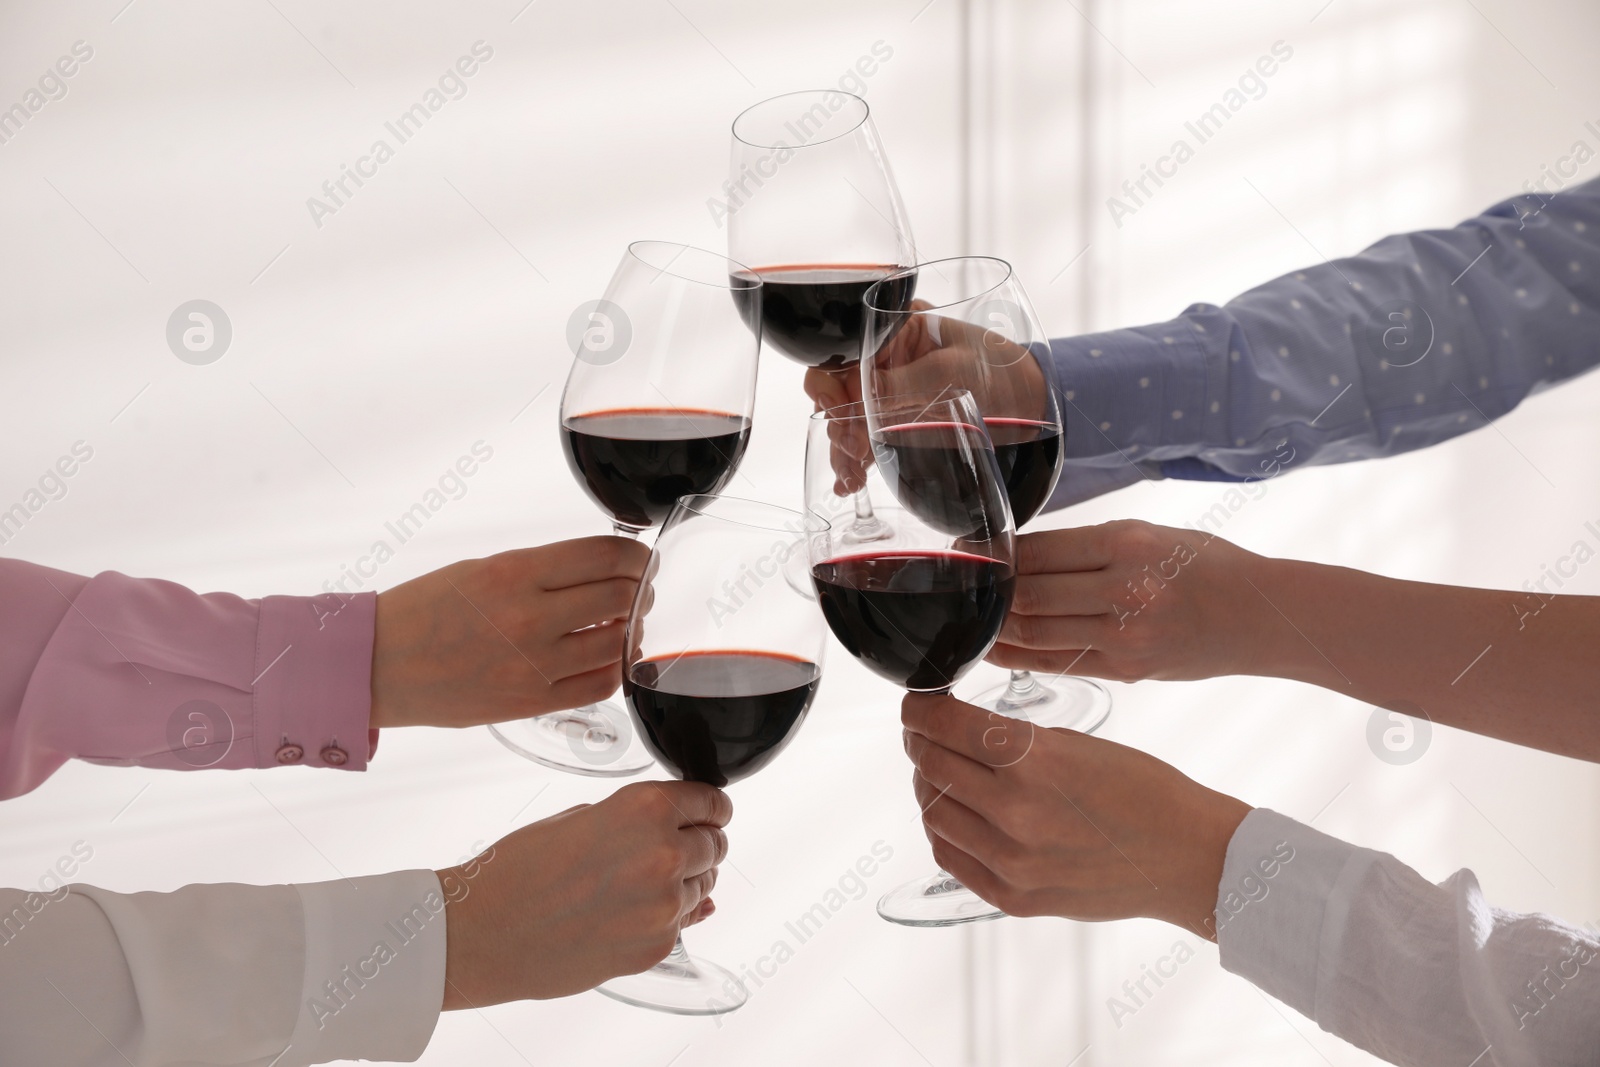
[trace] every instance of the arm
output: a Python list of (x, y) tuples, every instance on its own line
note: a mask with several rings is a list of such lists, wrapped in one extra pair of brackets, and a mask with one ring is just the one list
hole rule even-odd
[(0, 561), (0, 599), (5, 651), (0, 657), (0, 798), (18, 795), (34, 788), (70, 758), (174, 769), (264, 767), (290, 762), (363, 770), (370, 752), (369, 723), (374, 597), (269, 597), (255, 602), (226, 594), (199, 595), (169, 582), (137, 580), (112, 572), (88, 579), (12, 560)]
[(1489, 1045), (1499, 1067), (1555, 1067), (1591, 1063), (1600, 1038), (1599, 939), (1545, 916), (1508, 914), (1488, 907), (1467, 870), (1435, 886), (1389, 855), (1348, 845), (1270, 812), (1208, 789), (1142, 752), (1076, 732), (1037, 729), (944, 696), (909, 696), (904, 701), (903, 722), (925, 829), (943, 867), (1007, 913), (1097, 920), (1155, 917), (1219, 943), (1222, 964), (1313, 1019), (1324, 1029), (1393, 1062), (1421, 1067), (1459, 1067), (1476, 1062)]
[(111, 571), (90, 579), (12, 560), (0, 560), (0, 799), (35, 788), (69, 759), (180, 770), (298, 765), (363, 770), (380, 727), (410, 725), (466, 726), (544, 713), (602, 698), (617, 687), (622, 627), (648, 552), (639, 544), (610, 537), (581, 539), (459, 563), (382, 593), (247, 600), (227, 594), (197, 594), (173, 583), (135, 579)]
[(1362, 253), (1271, 280), (1221, 307), (1198, 303), (1170, 322), (1055, 340), (1046, 366), (1068, 419), (1067, 465), (1050, 506), (1060, 507), (1147, 477), (1239, 481), (1294, 467), (1392, 455), (1441, 442), (1504, 415), (1530, 394), (1592, 369), (1600, 355), (1600, 184), (1599, 179), (1552, 196), (1518, 196), (1452, 228), (1387, 237)]
[(571, 995), (617, 975), (645, 969), (667, 955), (680, 928), (707, 918), (731, 808), (725, 795), (704, 785), (670, 782), (629, 785), (598, 805), (586, 805), (520, 829), (464, 864), (442, 871), (414, 871), (300, 886), (196, 885), (170, 893), (116, 893), (79, 885), (0, 892), (0, 1033), (5, 1034), (5, 1062), (92, 1067), (156, 1067), (176, 1063), (289, 1067), (347, 1059), (413, 1061), (426, 1048), (441, 1010)]
[(1276, 676), (1323, 686), (1359, 700), (1497, 738), (1591, 761), (1600, 761), (1600, 717), (1593, 715), (1593, 695), (1600, 686), (1600, 597), (1507, 592), (1402, 581), (1339, 567), (1260, 557), (1209, 534), (1122, 520), (1094, 527), (1029, 534), (1018, 538), (1019, 579), (1013, 609), (989, 658), (1001, 666), (1051, 671), (1065, 670), (1128, 681), (1145, 678), (1190, 679), (1232, 674)]
[[(260, 1066), (274, 1061), (284, 1067), (357, 1057), (408, 1061), (418, 1058), (431, 1036), (441, 1000), (446, 942), (441, 885), (432, 871), (415, 871), (338, 882), (296, 886), (196, 885), (170, 893), (118, 893), (75, 885), (47, 894), (0, 890), (0, 908), (6, 909), (0, 976), (8, 993), (0, 1002), (0, 1030), (5, 1031), (9, 1062), (132, 1067), (187, 1063)], [(359, 971), (380, 941), (394, 947), (393, 960), (361, 977)], [(410, 940), (403, 943), (385, 924), (412, 916)], [(323, 983), (344, 987), (337, 999)]]
[(1553, 917), (1505, 912), (1487, 904), (1471, 871), (1461, 870), (1436, 886), (1391, 855), (1351, 845), (1264, 808), (1250, 812), (1229, 842), (1218, 902), (1218, 938), (1223, 965), (1317, 1022), (1321, 1028), (1385, 1059), (1402, 1064), (1468, 1064), (1480, 1056), (1503, 1067), (1592, 1063), (1600, 1038), (1600, 938)]

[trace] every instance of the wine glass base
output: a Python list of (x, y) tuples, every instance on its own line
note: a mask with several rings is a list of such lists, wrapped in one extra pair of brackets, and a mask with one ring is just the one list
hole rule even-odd
[(880, 518), (875, 517), (864, 519), (858, 519), (840, 535), (840, 542), (849, 545), (870, 544), (890, 540), (894, 537), (894, 530)]
[(526, 758), (547, 767), (584, 776), (614, 778), (635, 775), (651, 767), (655, 761), (638, 737), (630, 715), (619, 705), (608, 701), (570, 710), (490, 725), (490, 732), (506, 747)]
[(1062, 728), (1091, 734), (1106, 722), (1112, 709), (1112, 696), (1098, 682), (1076, 677), (1053, 678), (1047, 683), (1034, 678), (1032, 686), (1021, 694), (1013, 693), (1009, 682), (979, 694), (970, 702), (1009, 717), (1024, 720), (1042, 728)]
[(747, 1004), (750, 995), (742, 982), (730, 971), (716, 964), (692, 958), (682, 959), (669, 957), (654, 967), (639, 974), (619, 977), (596, 987), (597, 991), (622, 1003), (667, 1013), (688, 1016), (715, 1016), (731, 1012)]
[(877, 910), (882, 919), (901, 925), (913, 927), (944, 927), (998, 919), (1004, 915), (1002, 911), (985, 901), (950, 875), (942, 872), (931, 877), (904, 884), (879, 899)]

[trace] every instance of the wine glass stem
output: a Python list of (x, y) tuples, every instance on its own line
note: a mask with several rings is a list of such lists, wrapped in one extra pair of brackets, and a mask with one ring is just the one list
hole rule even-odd
[(1039, 685), (1030, 671), (1013, 669), (1010, 673), (1010, 678), (1007, 695), (1008, 698), (1014, 700), (1031, 696), (1038, 691)]
[(693, 965), (680, 934), (676, 939), (673, 949), (663, 961), (664, 964), (669, 963), (685, 968), (691, 968)]
[(641, 531), (623, 525), (617, 522), (613, 521), (613, 530), (615, 535), (628, 538), (634, 540), (639, 540)]
[(882, 540), (889, 536), (891, 532), (886, 524), (875, 514), (868, 490), (864, 487), (852, 495), (852, 500), (855, 514), (854, 521), (844, 537), (847, 543), (864, 543)]

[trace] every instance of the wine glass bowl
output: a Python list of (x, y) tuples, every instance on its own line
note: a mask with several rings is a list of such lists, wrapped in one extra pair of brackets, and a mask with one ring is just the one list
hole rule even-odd
[[(719, 254), (676, 243), (643, 240), (629, 245), (586, 326), (570, 338), (574, 355), (561, 402), (562, 449), (575, 479), (622, 536), (635, 537), (665, 521), (680, 496), (719, 492), (734, 477), (751, 432), (761, 332), (761, 281), (742, 265)], [(492, 726), (491, 733), (513, 751), (543, 765), (586, 776), (621, 777), (641, 772), (654, 761), (637, 736), (629, 714), (615, 702), (606, 702)]]
[(642, 737), (664, 767), (679, 777), (721, 787), (744, 778), (770, 763), (797, 732), (819, 684), (823, 634), (811, 608), (784, 579), (791, 558), (806, 558), (808, 538), (827, 536), (828, 524), (814, 516), (738, 498), (702, 495), (682, 497), (657, 542), (625, 633), (624, 693)]
[[(904, 205), (867, 102), (852, 94), (830, 88), (783, 94), (752, 105), (734, 119), (728, 191), (729, 255), (753, 266), (752, 275), (763, 281), (760, 312), (769, 345), (810, 371), (852, 375), (860, 360), (865, 326), (864, 292), (892, 276), (897, 281), (882, 290), (881, 301), (910, 304), (915, 288), (915, 246)], [(853, 498), (854, 518), (841, 529), (843, 538), (862, 545), (883, 541), (893, 530), (873, 513), (871, 497), (863, 491)]]
[[(928, 388), (966, 389), (970, 393), (992, 440), (1015, 523), (1019, 528), (1045, 507), (1058, 482), (1065, 457), (1066, 424), (1055, 390), (1044, 370), (1049, 339), (1010, 263), (991, 257), (960, 257), (919, 264), (915, 269), (918, 299), (910, 306), (899, 303), (899, 279), (891, 275), (867, 290), (864, 354), (860, 369), (862, 397), (870, 410), (875, 397)], [(1042, 682), (1026, 671), (1012, 671), (1007, 685), (977, 696), (976, 703), (1039, 725), (1091, 732), (1109, 715), (1111, 699), (1104, 687), (1088, 679), (1060, 678)]]
[[(828, 531), (810, 540), (813, 579), (822, 613), (842, 646), (873, 672), (913, 692), (945, 693), (994, 646), (1015, 591), (1015, 548), (1010, 507), (992, 444), (970, 393), (946, 387), (934, 393), (875, 395), (869, 401), (828, 408), (810, 418), (806, 459), (806, 508), (824, 518), (848, 510), (847, 495), (862, 483), (899, 506), (886, 508), (893, 535), (871, 546), (853, 545)], [(879, 915), (901, 925), (942, 926), (1000, 917), (1001, 913), (943, 871), (892, 891), (879, 901)]]
[[(640, 735), (664, 768), (679, 778), (723, 787), (765, 768), (789, 745), (805, 718), (820, 682), (826, 633), (814, 607), (786, 581), (785, 567), (790, 558), (809, 558), (808, 540), (826, 536), (828, 525), (817, 517), (738, 498), (697, 495), (681, 498), (663, 526), (630, 613), (625, 634), (624, 695)], [(627, 1003), (678, 1014), (714, 1015), (737, 1009), (749, 995), (733, 972), (688, 956), (680, 939), (667, 961), (641, 974), (619, 978), (600, 986), (601, 992)]]
[(915, 246), (899, 191), (865, 100), (838, 90), (810, 90), (773, 97), (744, 110), (733, 122), (728, 216), (730, 256), (753, 265), (753, 273), (764, 282), (761, 311), (768, 342), (787, 357), (806, 366), (836, 371), (854, 366), (860, 360), (865, 290), (889, 276), (899, 279), (892, 291), (909, 304), (916, 277), (904, 270), (915, 261)]
[(898, 506), (884, 508), (892, 534), (871, 546), (860, 546), (835, 533), (837, 524), (810, 540), (812, 578), (823, 614), (840, 643), (873, 672), (913, 691), (944, 692), (985, 655), (997, 637), (1013, 595), (1015, 578), (1010, 516), (988, 438), (967, 395), (916, 394), (894, 398), (870, 417), (863, 403), (843, 405), (812, 415), (807, 441), (806, 508), (824, 519), (847, 513), (856, 486), (872, 486), (881, 500), (895, 499)]
[(603, 359), (587, 358), (581, 346), (570, 371), (561, 406), (565, 457), (576, 479), (595, 503), (610, 516), (618, 533), (633, 535), (662, 523), (680, 496), (720, 491), (732, 477), (747, 446), (751, 428), (760, 336), (761, 281), (750, 270), (724, 256), (679, 244), (643, 240), (630, 245), (601, 303), (626, 322), (629, 338), (622, 352), (607, 351)]

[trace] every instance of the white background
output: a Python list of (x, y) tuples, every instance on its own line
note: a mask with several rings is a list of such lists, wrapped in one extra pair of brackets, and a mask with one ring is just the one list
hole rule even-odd
[[(1535, 179), (1600, 117), (1594, 50), (1600, 11), (1577, 0), (1263, 0), (768, 2), (673, 0), (311, 3), (305, 0), (106, 0), (86, 3), (0, 2), (0, 106), (8, 106), (79, 39), (95, 56), (0, 154), (0, 507), (9, 506), (79, 439), (95, 457), (4, 552), (81, 573), (113, 569), (250, 595), (318, 592), (480, 439), (495, 458), (376, 578), (382, 588), (461, 557), (606, 529), (559, 459), (556, 426), (568, 313), (600, 292), (627, 241), (655, 237), (723, 247), (707, 203), (724, 179), (731, 117), (765, 95), (834, 82), (880, 39), (894, 51), (867, 89), (926, 257), (984, 251), (1012, 258), (1054, 333), (1158, 320), (1398, 230), (1450, 224)], [(738, 812), (715, 920), (691, 933), (693, 951), (749, 967), (879, 839), (895, 850), (890, 865), (723, 1024), (637, 1012), (594, 995), (443, 1017), (426, 1064), (1060, 1064), (1365, 1062), (1367, 1058), (1218, 968), (1214, 948), (1150, 922), (1087, 927), (1041, 918), (944, 933), (898, 929), (876, 919), (871, 900), (929, 865), (898, 739), (896, 693), (835, 650), (814, 716), (782, 761), (734, 790)], [(0, 884), (29, 885), (77, 839), (95, 848), (83, 879), (120, 890), (166, 889), (194, 881), (299, 882), (452, 862), (516, 825), (607, 793), (608, 786), (535, 768), (476, 730), (390, 732), (367, 775), (289, 770), (185, 775), (69, 766), (33, 794), (0, 806)], [(1281, 682), (1222, 680), (1120, 687), (1106, 736), (1150, 750), (1206, 783), (1403, 857), (1433, 880), (1470, 865), (1498, 906), (1600, 921), (1600, 775), (1592, 768), (1439, 729), (1419, 762), (1390, 767), (1366, 747), (1367, 706)], [(1439, 581), (1520, 588), (1600, 521), (1599, 379), (1534, 399), (1495, 427), (1398, 460), (1295, 473), (1232, 519), (1225, 534), (1253, 549)], [(315, 226), (305, 203), (480, 38), (494, 59), (336, 215)], [(1104, 203), (1280, 39), (1295, 52), (1254, 100), (1119, 229)], [(797, 504), (804, 401), (798, 367), (765, 363), (752, 448), (733, 492)], [(1181, 525), (1207, 511), (1221, 486), (1146, 484), (1044, 520), (1040, 526), (1134, 516)], [(231, 350), (207, 368), (179, 363), (164, 343), (166, 317), (194, 297), (220, 303), (235, 328)], [(1136, 1015), (1113, 1022), (1106, 1000), (1181, 939), (1198, 952)], [(1588, 569), (1566, 591), (1600, 592), (1600, 568)]]

